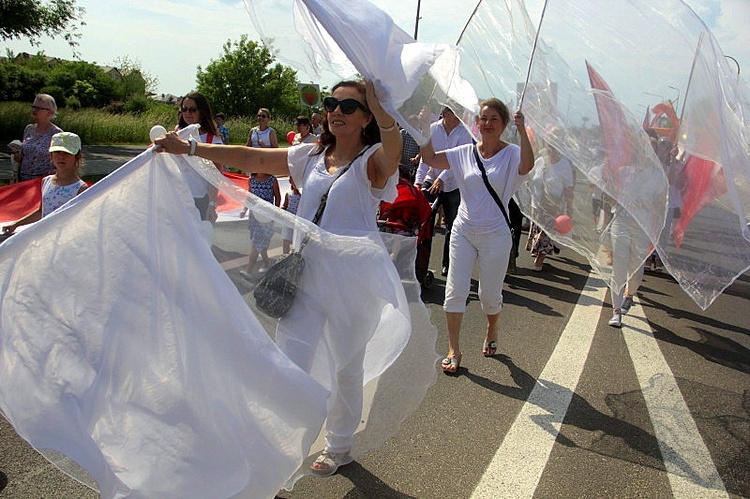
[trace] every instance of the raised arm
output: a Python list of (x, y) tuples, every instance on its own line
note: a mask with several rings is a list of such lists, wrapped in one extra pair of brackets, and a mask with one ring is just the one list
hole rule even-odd
[[(289, 175), (287, 150), (278, 148), (255, 148), (244, 146), (200, 143), (196, 141), (194, 145), (194, 155), (222, 164), (229, 164), (245, 172), (252, 173), (266, 173), (276, 175)], [(167, 152), (173, 154), (186, 154), (190, 152), (191, 144), (186, 140), (181, 139), (176, 133), (171, 132), (155, 140), (158, 152)]]
[(378, 99), (372, 82), (368, 81), (366, 85), (366, 98), (368, 107), (380, 128), (382, 147), (372, 155), (368, 167), (368, 177), (374, 188), (380, 188), (384, 187), (388, 178), (397, 171), (403, 148), (401, 135), (395, 120), (383, 108)]
[(430, 166), (431, 167), (443, 170), (451, 168), (450, 167), (445, 151), (435, 152), (432, 142), (430, 140), (426, 145), (421, 147), (420, 151), (422, 158), (422, 162)]

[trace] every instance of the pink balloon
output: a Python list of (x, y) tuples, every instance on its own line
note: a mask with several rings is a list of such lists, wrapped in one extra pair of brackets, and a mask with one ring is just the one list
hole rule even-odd
[(555, 230), (560, 234), (566, 234), (571, 231), (573, 227), (573, 223), (571, 218), (567, 215), (561, 215), (556, 218), (554, 226)]
[(292, 131), (289, 131), (286, 136), (287, 142), (291, 145), (293, 142), (296, 132)]

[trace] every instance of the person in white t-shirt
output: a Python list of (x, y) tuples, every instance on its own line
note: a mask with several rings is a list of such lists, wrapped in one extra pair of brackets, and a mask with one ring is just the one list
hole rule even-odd
[[(575, 171), (569, 160), (565, 157), (551, 144), (547, 144), (543, 155), (536, 160), (541, 165), (536, 168), (531, 183), (535, 195), (532, 199), (532, 214), (535, 220), (548, 227), (554, 227), (556, 217), (560, 215), (572, 216), (574, 190), (575, 186)], [(552, 239), (535, 221), (530, 225), (527, 248), (535, 259), (533, 270), (542, 272), (545, 257), (560, 251)]]
[(319, 136), (323, 133), (322, 121), (322, 117), (320, 113), (314, 112), (316, 113), (312, 113), (311, 118), (312, 133)]
[(311, 131), (312, 129), (309, 118), (302, 116), (297, 116), (295, 124), (297, 131), (294, 136), (293, 141), (291, 145), (297, 145), (303, 143), (315, 143), (319, 138)]
[[(461, 198), (460, 191), (451, 171), (431, 168), (422, 157), (415, 178), (415, 185), (425, 191), (427, 198), (431, 203), (437, 199), (438, 206), (442, 207), (445, 219), (445, 234), (441, 275), (447, 276), (450, 260), (450, 240), (453, 224), (459, 209)], [(456, 115), (450, 107), (444, 106), (441, 115), (441, 119), (430, 126), (430, 135), (433, 148), (438, 151), (446, 150), (461, 145), (473, 143), (473, 139), (469, 131)]]
[(421, 148), (423, 161), (435, 168), (452, 170), (461, 194), (461, 201), (451, 236), (450, 265), (448, 271), (444, 305), (449, 337), (448, 353), (442, 362), (443, 371), (451, 375), (458, 371), (462, 357), (459, 344), (461, 325), (470, 288), (473, 266), (479, 264), (479, 296), (482, 308), (487, 317), (487, 329), (482, 351), (485, 356), (493, 356), (497, 350), (499, 316), (503, 303), (502, 290), (512, 244), (511, 230), (505, 217), (486, 186), (477, 159), (484, 167), (489, 182), (505, 208), (524, 178), (534, 167), (534, 154), (524, 124), (524, 117), (519, 110), (514, 116), (514, 122), (518, 129), (520, 146), (504, 142), (501, 137), (510, 120), (508, 109), (500, 100), (494, 98), (481, 102), (479, 119), (479, 131), (482, 139), (476, 146), (468, 144), (437, 153), (431, 143)]

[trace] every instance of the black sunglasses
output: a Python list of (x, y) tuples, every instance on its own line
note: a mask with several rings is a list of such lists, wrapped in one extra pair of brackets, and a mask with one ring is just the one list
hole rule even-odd
[(355, 99), (348, 98), (348, 99), (339, 100), (333, 97), (326, 97), (323, 101), (323, 107), (328, 113), (335, 111), (336, 108), (340, 106), (343, 114), (349, 115), (354, 113), (358, 108), (364, 111), (368, 111), (367, 107)]
[(197, 112), (197, 108), (193, 107), (181, 107), (181, 109), (180, 109), (182, 113), (193, 113)]
[(257, 118), (262, 119), (263, 119), (267, 118), (267, 115), (263, 114), (259, 114), (258, 113)]
[(35, 111), (47, 110), (51, 110), (50, 109), (33, 105), (31, 105), (31, 109)]

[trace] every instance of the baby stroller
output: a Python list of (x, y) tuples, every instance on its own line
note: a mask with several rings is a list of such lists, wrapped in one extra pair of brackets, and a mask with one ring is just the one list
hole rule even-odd
[(433, 233), (434, 217), (434, 211), (422, 192), (412, 184), (410, 180), (401, 175), (397, 187), (398, 191), (397, 198), (391, 203), (381, 202), (378, 224), (382, 232), (393, 233), (417, 238), (417, 254), (415, 264), (416, 277), (423, 288), (429, 288), (434, 281), (434, 273), (428, 269), (429, 265)]

